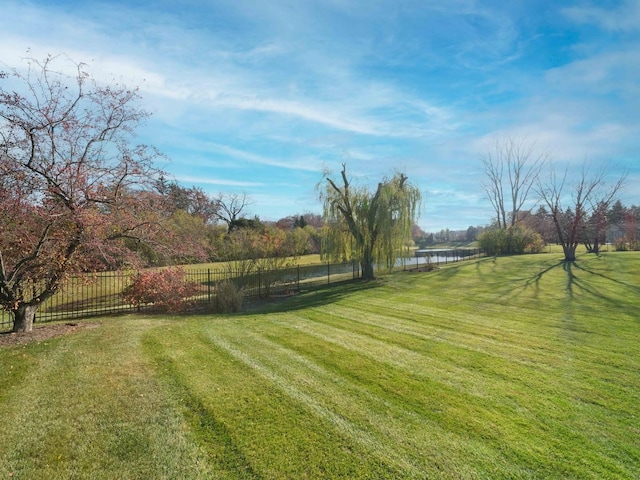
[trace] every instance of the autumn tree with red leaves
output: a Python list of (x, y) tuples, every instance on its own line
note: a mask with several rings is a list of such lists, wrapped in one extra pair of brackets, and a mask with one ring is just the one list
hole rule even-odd
[[(160, 245), (160, 239), (166, 240), (166, 231), (162, 225), (162, 197), (150, 193), (159, 173), (152, 165), (159, 153), (151, 147), (131, 144), (135, 128), (149, 115), (138, 106), (139, 93), (119, 84), (103, 85), (89, 77), (84, 64), (78, 64), (63, 56), (50, 56), (42, 61), (27, 59), (24, 71), (16, 69), (0, 76), (0, 291), (0, 305), (14, 314), (14, 331), (31, 331), (35, 313), (42, 303), (55, 294), (69, 274), (108, 267), (115, 262), (132, 262), (144, 245)], [(73, 74), (63, 73), (72, 68)]]
[(131, 282), (122, 293), (125, 301), (139, 308), (152, 303), (160, 311), (175, 313), (183, 311), (189, 304), (189, 298), (197, 293), (197, 283), (186, 280), (184, 269), (180, 267), (170, 267), (162, 269), (151, 269), (139, 272), (134, 276)]

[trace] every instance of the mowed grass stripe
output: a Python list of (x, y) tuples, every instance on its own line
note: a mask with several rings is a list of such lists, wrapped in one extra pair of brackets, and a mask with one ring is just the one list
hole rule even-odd
[[(400, 390), (391, 392), (371, 388), (373, 384), (354, 380), (352, 375), (340, 375), (337, 370), (324, 368), (318, 360), (301, 354), (298, 342), (307, 343), (312, 340), (312, 350), (325, 349), (315, 339), (302, 335), (297, 339), (286, 333), (273, 336), (271, 340), (265, 338), (262, 333), (255, 333), (252, 329), (244, 329), (242, 335), (233, 337), (234, 346), (226, 346), (264, 376), (272, 379), (289, 395), (309, 407), (312, 413), (330, 419), (340, 431), (345, 432), (355, 443), (363, 443), (373, 457), (378, 456), (386, 462), (390, 462), (403, 469), (405, 476), (421, 478), (424, 472), (435, 465), (450, 471), (461, 470), (450, 463), (454, 457), (478, 457), (475, 462), (475, 469), (486, 469), (485, 473), (493, 472), (500, 455), (481, 439), (473, 439), (465, 432), (461, 435), (445, 428), (441, 423), (441, 410), (433, 415), (424, 410), (424, 405), (417, 407), (415, 398), (408, 402), (399, 395)], [(284, 347), (285, 343), (297, 349)], [(357, 367), (358, 363), (351, 363), (352, 367)]]
[[(223, 425), (229, 436), (224, 439), (201, 436), (212, 454), (223, 456), (230, 449), (229, 442), (233, 442), (233, 451), (240, 452), (249, 465), (238, 465), (237, 471), (251, 469), (256, 475), (247, 478), (392, 478), (401, 478), (412, 470), (409, 464), (398, 470), (388, 458), (373, 454), (366, 446), (366, 437), (355, 441), (356, 437), (349, 430), (350, 426), (301, 389), (296, 389), (287, 378), (263, 365), (253, 355), (256, 346), (246, 341), (241, 350), (221, 332), (227, 331), (228, 322), (191, 323), (189, 330), (181, 328), (172, 333), (171, 339), (164, 335), (149, 337), (147, 341), (153, 356), (160, 363), (172, 362), (170, 370), (179, 384), (193, 397), (198, 398), (208, 417), (207, 425)], [(368, 459), (364, 464), (353, 464), (353, 455)], [(246, 339), (245, 335), (233, 329), (232, 339)], [(227, 469), (228, 478), (244, 478), (231, 470)]]
[[(434, 421), (445, 422), (457, 417), (464, 419), (462, 424), (456, 427), (467, 439), (472, 428), (463, 422), (470, 418), (487, 418), (487, 411), (473, 411), (475, 407), (466, 407), (477, 404), (477, 400), (468, 401), (463, 395), (472, 395), (468, 390), (460, 389), (451, 396), (448, 385), (431, 380), (432, 373), (438, 374), (426, 357), (420, 369), (395, 362), (401, 368), (401, 372), (395, 371), (388, 363), (381, 365), (376, 362), (376, 358), (383, 358), (388, 360), (389, 356), (370, 353), (376, 351), (367, 346), (362, 350), (357, 350), (352, 337), (338, 347), (349, 347), (350, 352), (342, 351), (334, 345), (321, 345), (316, 339), (312, 342), (311, 351), (325, 352), (323, 360), (328, 363), (343, 363), (338, 369), (351, 377), (352, 382), (361, 382), (382, 395), (386, 396), (389, 402), (400, 404), (405, 410), (422, 413), (424, 422), (430, 418)], [(499, 434), (495, 429), (480, 427), (481, 436)], [(374, 373), (373, 377), (367, 379), (367, 372)], [(302, 327), (301, 331), (309, 333), (309, 329)], [(451, 430), (453, 425), (445, 424), (446, 428)], [(442, 398), (449, 398), (449, 401), (442, 401)], [(291, 336), (282, 336), (287, 340)], [(423, 428), (432, 428), (425, 424)]]
[[(567, 370), (567, 372), (572, 372), (575, 370), (579, 370), (575, 364), (576, 361), (569, 355), (567, 358), (567, 360), (573, 363), (570, 366), (570, 370)], [(615, 392), (609, 399), (607, 407), (612, 407), (615, 402), (616, 397)], [(369, 312), (360, 310), (359, 314), (365, 317), (371, 316)], [(344, 329), (349, 329), (352, 327), (342, 319), (342, 324), (345, 325)], [(582, 366), (589, 365), (593, 363), (587, 360), (586, 359)], [(299, 328), (304, 331), (308, 331), (307, 326)], [(567, 389), (561, 389), (565, 396), (568, 391)], [(630, 406), (633, 404), (627, 401), (626, 406)], [(630, 364), (635, 360), (632, 356)], [(351, 338), (348, 343), (352, 343)], [(588, 403), (589, 399), (584, 400)], [(349, 320), (353, 320), (350, 316)], [(584, 379), (576, 379), (581, 381)], [(623, 392), (627, 394), (631, 392), (629, 392)], [(571, 386), (569, 384), (569, 391)], [(386, 297), (383, 294), (382, 297)], [(606, 391), (606, 386), (602, 385), (604, 386)], [(637, 357), (634, 358), (637, 360)], [(324, 339), (326, 340), (326, 336)]]
[[(508, 392), (515, 384), (513, 364), (490, 353), (476, 351), (443, 341), (425, 341), (418, 345), (415, 338), (394, 334), (385, 335), (373, 334), (369, 331), (359, 332), (358, 323), (354, 326), (348, 316), (340, 317), (334, 311), (333, 315), (326, 312), (310, 312), (304, 317), (297, 316), (294, 321), (280, 323), (287, 328), (315, 338), (316, 345), (319, 341), (333, 345), (380, 363), (376, 371), (393, 367), (415, 377), (445, 385), (465, 395), (471, 395), (481, 398), (491, 397), (495, 388)], [(547, 388), (546, 377), (534, 367), (527, 371), (528, 382), (543, 391)], [(289, 334), (283, 334), (283, 339), (287, 338)], [(491, 383), (486, 382), (488, 378), (492, 379)], [(319, 350), (328, 349), (326, 345)]]
[[(437, 422), (430, 421), (428, 415), (423, 413), (424, 405), (417, 405), (415, 398), (408, 403), (399, 401), (398, 391), (386, 392), (383, 398), (373, 394), (349, 377), (345, 378), (331, 374), (332, 380), (339, 379), (331, 386), (326, 377), (314, 378), (321, 370), (317, 366), (306, 371), (310, 361), (292, 362), (290, 358), (302, 358), (290, 350), (275, 348), (272, 342), (264, 342), (260, 336), (248, 334), (247, 331), (258, 327), (242, 328), (242, 334), (233, 336), (233, 340), (238, 343), (232, 347), (235, 355), (243, 358), (246, 363), (266, 377), (272, 379), (287, 393), (310, 409), (311, 413), (329, 418), (341, 432), (346, 431), (352, 441), (358, 443), (364, 441), (369, 450), (369, 458), (378, 457), (401, 467), (410, 461), (418, 465), (420, 470), (403, 468), (403, 474), (398, 478), (422, 478), (427, 471), (441, 475), (445, 472), (464, 472), (466, 467), (456, 464), (456, 458), (474, 458), (474, 468), (489, 474), (494, 472), (500, 462), (501, 454), (490, 447), (482, 438), (470, 438), (466, 431), (460, 434), (446, 430), (439, 422), (443, 411), (436, 411)], [(421, 390), (423, 385), (419, 382), (413, 382)], [(417, 400), (424, 404), (427, 397)], [(315, 348), (325, 349), (315, 342)], [(402, 457), (398, 457), (395, 451), (402, 452)], [(303, 368), (297, 367), (294, 363), (303, 364)], [(512, 471), (517, 471), (517, 467), (512, 465)], [(339, 416), (330, 415), (334, 410)]]
[[(489, 463), (499, 464), (502, 457), (496, 453), (488, 454), (486, 450), (494, 443), (497, 450), (510, 449), (504, 445), (513, 445), (517, 451), (511, 451), (508, 456), (513, 475), (517, 471), (525, 471), (552, 458), (555, 447), (549, 450), (551, 444), (558, 446), (558, 442), (566, 442), (575, 435), (567, 428), (561, 440), (546, 433), (545, 416), (555, 416), (554, 421), (563, 421), (566, 417), (566, 409), (545, 408), (545, 415), (538, 418), (521, 405), (515, 414), (512, 407), (489, 402), (479, 407), (477, 399), (466, 398), (461, 392), (450, 392), (445, 385), (421, 379), (411, 378), (407, 371), (397, 373), (387, 365), (379, 365), (369, 356), (363, 356), (353, 350), (345, 352), (335, 345), (319, 343), (315, 337), (312, 342), (307, 341), (311, 353), (323, 352), (322, 358), (313, 360), (329, 365), (349, 377), (351, 382), (358, 382), (379, 395), (386, 396), (387, 401), (398, 404), (407, 411), (419, 412), (423, 415), (422, 428), (434, 429), (428, 420), (441, 422), (441, 426), (459, 435), (459, 446), (456, 450), (483, 451), (483, 460), (475, 460), (475, 469), (482, 470)], [(522, 430), (514, 439), (496, 423), (497, 418), (503, 418), (513, 416), (510, 421), (512, 431), (518, 424)], [(540, 449), (528, 446), (530, 435), (546, 441), (540, 442)], [(303, 327), (300, 331), (302, 342), (309, 331)], [(291, 335), (282, 335), (283, 342), (291, 343)], [(523, 443), (523, 450), (518, 451), (518, 442)], [(472, 447), (479, 442), (485, 448)], [(522, 397), (529, 400), (530, 392)], [(383, 418), (379, 422), (383, 424), (388, 420)], [(251, 344), (250, 348), (253, 353), (255, 345)], [(454, 465), (447, 465), (452, 470)]]
[[(415, 317), (409, 312), (403, 312), (400, 308), (394, 309), (387, 305), (379, 304), (373, 299), (353, 306), (341, 307), (333, 322), (338, 325), (342, 323), (344, 313), (352, 322), (347, 328), (353, 328), (364, 333), (368, 332), (375, 337), (392, 341), (397, 335), (401, 344), (416, 349), (428, 348), (431, 342), (446, 344), (466, 350), (502, 356), (510, 361), (545, 369), (563, 360), (564, 354), (560, 346), (552, 351), (543, 341), (533, 345), (523, 345), (520, 338), (523, 333), (514, 329), (506, 330), (496, 325), (496, 318), (486, 323), (484, 317), (477, 315), (465, 315), (464, 323), (452, 322), (446, 325), (434, 320), (437, 316), (425, 316)], [(385, 314), (375, 313), (385, 308)], [(333, 305), (325, 310), (332, 312)]]
[(151, 325), (143, 319), (137, 319), (135, 323), (119, 321), (82, 331), (43, 343), (14, 348), (14, 351), (37, 361), (27, 374), (0, 395), (0, 407), (3, 418), (3, 434), (0, 438), (0, 470), (6, 477), (46, 479), (85, 478), (95, 479), (182, 478), (215, 478), (204, 462), (197, 461), (202, 452), (192, 441), (179, 415), (174, 411), (172, 401), (165, 397), (163, 389), (153, 381), (153, 371), (141, 356), (138, 347), (139, 334)]
[[(370, 335), (375, 338), (395, 342), (419, 351), (433, 348), (429, 342), (443, 343), (463, 350), (500, 358), (511, 365), (516, 363), (549, 373), (554, 373), (569, 361), (573, 363), (578, 362), (582, 370), (598, 369), (603, 365), (610, 365), (619, 370), (627, 369), (632, 373), (636, 368), (638, 347), (631, 350), (620, 348), (620, 337), (626, 333), (614, 334), (614, 328), (607, 332), (599, 331), (591, 333), (582, 332), (579, 339), (573, 338), (580, 348), (568, 346), (566, 336), (558, 332), (563, 319), (557, 319), (552, 328), (537, 327), (537, 335), (533, 336), (529, 327), (535, 320), (524, 322), (520, 320), (518, 324), (526, 328), (518, 330), (512, 321), (510, 328), (503, 328), (504, 318), (488, 318), (478, 314), (465, 316), (464, 322), (455, 322), (455, 328), (434, 321), (435, 316), (415, 318), (409, 313), (402, 314), (400, 309), (392, 309), (389, 301), (382, 306), (372, 298), (352, 306), (328, 306), (322, 310), (336, 315), (324, 315), (321, 322)], [(471, 361), (481, 361), (482, 355), (472, 355)], [(456, 351), (463, 360), (466, 354)], [(385, 314), (376, 313), (384, 307)], [(476, 367), (482, 369), (482, 362)], [(344, 322), (345, 318), (351, 323)]]
[[(423, 478), (424, 472), (429, 471), (440, 476), (445, 472), (461, 472), (466, 470), (466, 465), (457, 465), (457, 458), (469, 458), (478, 456), (473, 468), (493, 472), (499, 462), (499, 455), (495, 452), (485, 451), (484, 440), (468, 439), (466, 433), (461, 437), (453, 432), (445, 432), (435, 424), (429, 425), (424, 417), (415, 415), (415, 405), (410, 409), (396, 409), (396, 415), (388, 408), (381, 417), (367, 411), (370, 420), (365, 423), (332, 405), (325, 407), (326, 401), (324, 394), (313, 395), (308, 383), (316, 380), (304, 379), (307, 372), (294, 369), (287, 373), (289, 369), (262, 364), (255, 358), (265, 359), (274, 358), (271, 364), (278, 365), (279, 361), (291, 362), (285, 358), (274, 356), (274, 348), (266, 348), (258, 358), (259, 345), (251, 341), (246, 329), (258, 328), (251, 324), (244, 323), (240, 331), (234, 330), (233, 340), (238, 344), (231, 345), (219, 334), (226, 331), (225, 325), (216, 325), (206, 336), (214, 339), (213, 344), (229, 352), (234, 359), (240, 359), (253, 373), (257, 373), (299, 404), (310, 413), (330, 422), (317, 430), (312, 429), (308, 432), (328, 432), (333, 428), (346, 437), (351, 450), (359, 445), (367, 448), (363, 454), (370, 460), (378, 457), (382, 463), (402, 467), (402, 474), (392, 475), (388, 474), (381, 478)], [(228, 402), (244, 405), (245, 394), (235, 390), (232, 400), (222, 390), (225, 385), (237, 385), (233, 368), (218, 359), (215, 364), (223, 368), (225, 380), (211, 383), (203, 390), (215, 393), (216, 398), (209, 407), (212, 413), (219, 409), (222, 417), (218, 420), (228, 425), (238, 421), (227, 417), (229, 406), (221, 403), (221, 397), (226, 397)], [(250, 403), (252, 414), (245, 412), (242, 416), (245, 424), (254, 425), (252, 418), (264, 409), (265, 399), (260, 387), (252, 393), (260, 399), (257, 403)], [(211, 372), (210, 361), (194, 362), (180, 355), (175, 359), (188, 371)], [(394, 419), (396, 430), (404, 428), (404, 436), (400, 430), (393, 442), (387, 437), (393, 426), (389, 424), (389, 419)], [(286, 410), (286, 403), (279, 394), (271, 392), (269, 400), (277, 399), (277, 405)], [(358, 409), (363, 409), (356, 404), (364, 402), (363, 396), (354, 395), (353, 399)], [(339, 388), (334, 397), (349, 396), (349, 392)], [(207, 349), (191, 344), (193, 352), (202, 352)], [(250, 387), (253, 391), (261, 382), (251, 381)], [(411, 466), (410, 461), (418, 462), (419, 470)], [(207, 383), (200, 380), (196, 383), (201, 387)], [(375, 437), (371, 436), (379, 429), (383, 430)], [(198, 396), (207, 396), (207, 392), (200, 392)], [(412, 437), (420, 439), (412, 445)], [(404, 417), (397, 418), (399, 413), (404, 412)], [(399, 457), (397, 450), (405, 452)], [(371, 425), (378, 426), (371, 431)], [(439, 448), (431, 448), (435, 443)], [(404, 420), (410, 421), (402, 426)], [(243, 428), (237, 425), (233, 429)], [(512, 466), (514, 472), (518, 467)]]
[[(621, 352), (610, 351), (610, 346), (604, 345), (601, 338), (591, 339), (589, 347), (581, 346), (580, 351), (581, 360), (572, 353), (572, 348), (567, 348), (566, 341), (550, 358), (546, 351), (539, 365), (532, 364), (538, 370), (547, 368), (552, 370), (571, 362), (573, 370), (577, 368), (576, 361), (585, 369), (590, 369), (594, 365), (593, 360), (599, 356), (603, 357), (601, 364), (613, 362), (618, 369), (624, 368), (633, 369), (634, 357)], [(511, 350), (509, 342), (497, 342), (493, 340), (488, 344), (479, 349), (477, 340), (486, 338), (478, 328), (473, 334), (468, 334), (467, 344), (458, 341), (452, 342), (449, 335), (431, 335), (427, 337), (439, 337), (436, 341), (456, 346), (462, 349), (454, 352), (454, 356), (464, 360), (466, 355), (465, 350), (477, 351), (488, 356), (490, 361), (493, 357), (501, 358), (510, 365), (518, 361), (510, 350), (518, 351), (523, 347), (519, 344), (515, 343), (518, 339), (516, 335), (512, 340), (513, 348)], [(350, 312), (344, 316), (352, 322), (368, 323), (369, 319), (376, 318), (375, 314), (366, 311), (366, 306)], [(434, 349), (427, 343), (424, 347), (414, 339), (419, 333), (404, 338), (405, 345), (413, 343), (420, 349), (431, 348), (432, 361)], [(490, 339), (502, 337), (499, 327), (499, 321), (494, 320), (490, 330)], [(354, 326), (338, 316), (331, 323), (345, 329), (354, 330)], [(381, 329), (395, 330), (399, 320), (395, 319), (388, 319), (389, 327), (380, 326)], [(377, 338), (382, 339), (386, 338), (390, 341), (397, 341), (387, 332), (373, 334)], [(471, 355), (471, 360), (478, 363), (474, 368), (482, 368), (482, 355)], [(522, 331), (520, 343), (526, 342), (527, 333)], [(379, 316), (378, 321), (383, 323), (387, 320), (385, 316)], [(482, 323), (483, 319), (476, 316), (476, 323)], [(330, 317), (324, 316), (321, 321), (327, 322)], [(526, 364), (532, 365), (529, 360)], [(355, 312), (355, 316), (350, 315)], [(458, 331), (462, 330), (459, 326)]]
[[(389, 440), (389, 429), (381, 435), (372, 435), (370, 428), (364, 428), (351, 421), (336, 411), (335, 405), (328, 409), (325, 405), (324, 395), (328, 394), (330, 398), (335, 398), (338, 392), (321, 389), (311, 393), (311, 379), (298, 368), (285, 369), (281, 362), (290, 362), (289, 358), (280, 356), (281, 363), (273, 362), (269, 365), (261, 361), (258, 357), (260, 353), (255, 343), (251, 344), (243, 343), (241, 348), (210, 332), (209, 337), (215, 344), (246, 365), (253, 371), (275, 385), (285, 394), (308, 409), (311, 413), (320, 417), (352, 442), (365, 448), (368, 454), (379, 458), (383, 463), (392, 465), (412, 478), (417, 478), (424, 472), (418, 466), (410, 462), (408, 458), (397, 453), (395, 449), (385, 448), (384, 443)], [(268, 354), (259, 356), (266, 360), (271, 356)], [(339, 394), (345, 394), (345, 390), (340, 390)], [(391, 441), (400, 439), (397, 435)], [(274, 350), (270, 348), (269, 352), (273, 354)], [(369, 422), (370, 427), (374, 422)]]

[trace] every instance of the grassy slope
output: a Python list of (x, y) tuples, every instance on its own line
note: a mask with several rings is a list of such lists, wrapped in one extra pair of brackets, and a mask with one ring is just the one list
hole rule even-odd
[(398, 273), (377, 282), (334, 286), (242, 315), (157, 319), (133, 317), (105, 321), (103, 326), (42, 344), (0, 350), (0, 404), (5, 435), (0, 436), (0, 477), (13, 472), (15, 478), (591, 478), (638, 478), (640, 467), (640, 253), (610, 253), (600, 257), (582, 256), (575, 265), (564, 265), (557, 254), (479, 260), (450, 266), (428, 274)]

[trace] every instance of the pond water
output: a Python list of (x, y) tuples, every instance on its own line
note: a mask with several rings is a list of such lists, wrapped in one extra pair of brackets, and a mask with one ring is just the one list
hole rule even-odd
[(478, 249), (441, 249), (424, 249), (416, 250), (413, 257), (399, 258), (396, 263), (396, 266), (416, 267), (429, 263), (434, 264), (455, 262), (481, 253)]

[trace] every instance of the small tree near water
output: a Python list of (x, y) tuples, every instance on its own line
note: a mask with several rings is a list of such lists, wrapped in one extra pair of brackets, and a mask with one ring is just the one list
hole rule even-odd
[(542, 249), (544, 245), (542, 238), (538, 233), (527, 227), (522, 225), (515, 225), (505, 229), (503, 228), (493, 228), (485, 230), (478, 238), (480, 247), (488, 255), (496, 256), (506, 254), (539, 253)]
[(408, 182), (408, 177), (400, 172), (379, 183), (374, 193), (365, 188), (354, 186), (347, 176), (346, 166), (344, 163), (339, 181), (325, 175), (326, 183), (319, 193), (324, 205), (324, 214), (327, 230), (325, 245), (325, 253), (337, 260), (355, 260), (360, 263), (363, 279), (371, 279), (375, 277), (374, 264), (391, 268), (404, 245), (411, 240), (412, 225), (416, 223), (419, 212), (421, 197), (419, 189)]

